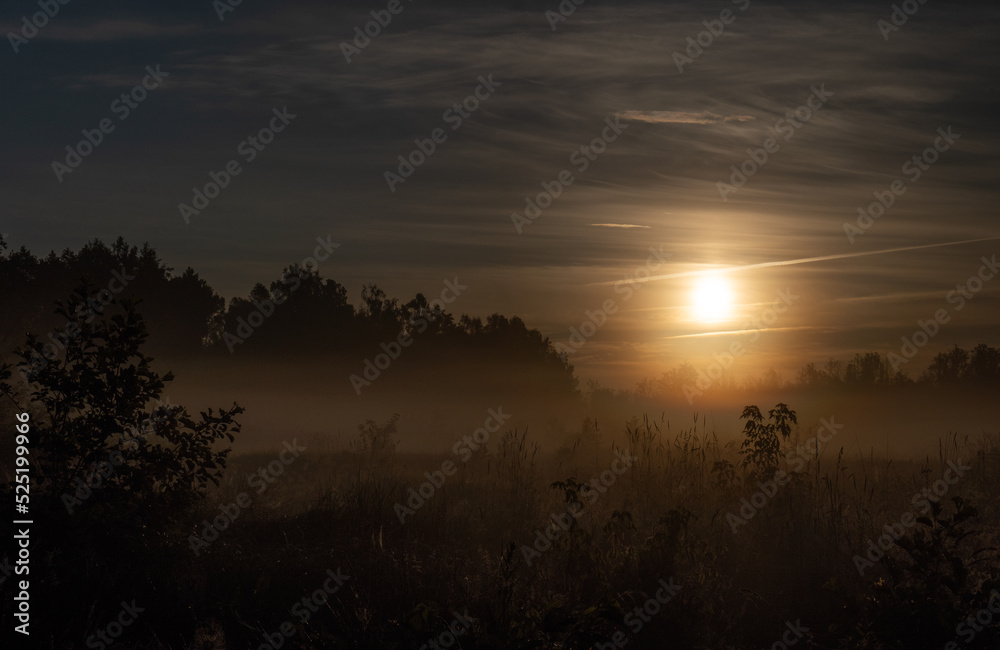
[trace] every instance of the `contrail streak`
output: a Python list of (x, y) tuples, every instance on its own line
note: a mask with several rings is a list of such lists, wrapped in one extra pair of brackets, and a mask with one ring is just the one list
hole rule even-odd
[[(724, 273), (761, 268), (802, 264), (867, 256), (967, 244), (988, 241), (999, 240), (1000, 236), (933, 244), (885, 249), (873, 251), (839, 254), (789, 260), (767, 262), (738, 266), (682, 272), (652, 276), (645, 278), (633, 278), (628, 282), (644, 282)], [(623, 282), (620, 280), (614, 281), (594, 283), (598, 285), (613, 285)]]

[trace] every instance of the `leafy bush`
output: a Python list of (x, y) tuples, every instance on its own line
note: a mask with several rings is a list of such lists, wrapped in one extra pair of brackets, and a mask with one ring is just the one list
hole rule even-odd
[(797, 423), (796, 412), (788, 409), (787, 404), (779, 403), (768, 414), (769, 422), (765, 424), (758, 406), (751, 405), (744, 408), (741, 419), (746, 420), (744, 427), (745, 440), (742, 444), (740, 453), (743, 457), (743, 467), (752, 466), (755, 476), (765, 478), (770, 477), (776, 471), (779, 458), (781, 441), (777, 434), (781, 434), (783, 440), (787, 440), (791, 433), (790, 423)]
[[(883, 561), (887, 575), (872, 584), (870, 595), (861, 598), (857, 639), (874, 648), (940, 647), (960, 637), (964, 648), (995, 648), (1000, 635), (1000, 618), (993, 615), (988, 623), (975, 620), (976, 611), (986, 609), (993, 593), (1000, 587), (1000, 570), (997, 565), (996, 549), (984, 545), (983, 531), (968, 527), (980, 517), (978, 511), (960, 497), (953, 497), (954, 511), (950, 513), (940, 502), (930, 502), (931, 516), (919, 517), (915, 528), (896, 541), (900, 553), (886, 557)], [(976, 624), (958, 627), (971, 615)], [(963, 629), (977, 632), (970, 638), (962, 633)]]
[[(78, 602), (82, 594), (110, 604), (126, 598), (162, 598), (167, 589), (158, 570), (167, 559), (182, 567), (186, 558), (170, 556), (183, 547), (184, 537), (175, 530), (182, 514), (220, 480), (230, 450), (214, 448), (221, 439), (232, 441), (241, 428), (235, 417), (244, 411), (241, 407), (204, 412), (196, 420), (183, 408), (160, 401), (169, 373), (161, 377), (151, 366), (153, 360), (139, 351), (148, 336), (145, 324), (132, 302), (112, 300), (101, 307), (85, 284), (64, 303), (57, 303), (56, 313), (67, 322), (57, 333), (65, 354), (52, 355), (52, 346), (32, 335), (17, 353), (22, 384), (0, 383), (0, 390), (30, 416), (31, 499), (30, 514), (42, 527), (36, 526), (34, 556), (47, 558), (44, 566), (32, 566), (33, 596), (42, 611), (57, 612), (72, 620), (51, 629), (78, 641), (103, 612), (90, 612)], [(10, 380), (12, 367), (0, 366), (0, 380)]]

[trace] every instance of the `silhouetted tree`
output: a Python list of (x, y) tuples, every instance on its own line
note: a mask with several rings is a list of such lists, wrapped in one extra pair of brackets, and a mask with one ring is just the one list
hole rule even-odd
[[(39, 367), (33, 360), (46, 355), (45, 342), (32, 334), (18, 351), (20, 371), (36, 441), (32, 448), (37, 471), (34, 495), (59, 497), (90, 470), (113, 454), (120, 458), (112, 477), (102, 482), (101, 503), (119, 515), (169, 513), (192, 503), (210, 484), (218, 482), (229, 450), (213, 451), (214, 442), (240, 431), (234, 417), (243, 410), (237, 406), (214, 414), (211, 409), (196, 421), (181, 407), (161, 405), (147, 413), (150, 403), (158, 403), (166, 382), (172, 380), (172, 375), (159, 376), (151, 367), (152, 359), (139, 350), (147, 338), (145, 322), (132, 301), (114, 302), (99, 313), (88, 312), (88, 301), (94, 295), (85, 284), (65, 304), (59, 302), (56, 311), (77, 334), (66, 337), (64, 354)], [(153, 436), (136, 435), (142, 423), (157, 422)], [(8, 396), (17, 400), (8, 387)]]
[(845, 372), (845, 383), (849, 386), (859, 388), (885, 386), (890, 383), (891, 370), (887, 361), (879, 352), (868, 352), (863, 355), (859, 353), (847, 364)]
[(20, 383), (10, 384), (11, 366), (0, 366), (1, 391), (30, 415), (31, 515), (43, 530), (33, 536), (35, 556), (46, 560), (32, 565), (33, 607), (66, 620), (47, 629), (57, 638), (64, 633), (78, 640), (88, 625), (87, 598), (105, 597), (104, 602), (117, 602), (124, 594), (148, 601), (170, 592), (156, 566), (173, 552), (184, 552), (184, 537), (172, 531), (186, 509), (197, 501), (223, 474), (229, 449), (216, 449), (214, 444), (239, 432), (236, 416), (244, 411), (240, 406), (202, 413), (193, 419), (184, 408), (159, 401), (165, 385), (173, 376), (156, 374), (141, 349), (147, 338), (145, 322), (132, 301), (117, 301), (95, 310), (95, 292), (85, 284), (55, 310), (64, 322), (64, 353), (57, 356), (34, 334), (18, 351)]
[(403, 325), (402, 318), (402, 312), (397, 299), (389, 299), (381, 288), (373, 283), (363, 286), (361, 304), (358, 310), (358, 316), (365, 326), (381, 339), (393, 339), (401, 330)]
[(314, 353), (345, 348), (353, 341), (357, 331), (354, 308), (348, 303), (346, 289), (335, 281), (322, 278), (314, 268), (303, 268), (293, 264), (283, 270), (282, 279), (273, 281), (268, 288), (259, 283), (254, 286), (247, 299), (233, 297), (224, 315), (220, 318), (211, 339), (218, 347), (234, 352), (238, 349), (245, 353), (255, 351), (297, 351)]
[(969, 381), (979, 386), (987, 386), (1000, 382), (1000, 349), (984, 344), (979, 344), (972, 350), (966, 372)]
[(190, 268), (176, 277), (147, 243), (140, 250), (119, 237), (110, 247), (97, 239), (89, 242), (76, 252), (67, 249), (58, 255), (53, 251), (43, 259), (38, 259), (24, 248), (14, 253), (0, 252), (0, 295), (7, 304), (17, 306), (16, 313), (5, 320), (0, 333), (8, 336), (7, 329), (19, 328), (18, 337), (28, 330), (38, 333), (54, 330), (57, 319), (48, 308), (53, 302), (69, 294), (81, 280), (101, 290), (112, 291), (121, 298), (140, 299), (138, 309), (146, 317), (150, 333), (149, 348), (157, 353), (191, 354), (198, 351), (209, 331), (212, 318), (224, 305), (224, 301)]
[(949, 385), (958, 385), (965, 378), (969, 364), (969, 356), (968, 352), (956, 346), (950, 351), (937, 354), (922, 377), (934, 385), (942, 386)]

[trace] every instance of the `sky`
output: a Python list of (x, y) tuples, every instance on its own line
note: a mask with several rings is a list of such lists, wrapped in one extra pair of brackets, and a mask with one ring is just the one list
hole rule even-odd
[[(449, 280), (468, 287), (451, 307), (453, 313), (518, 315), (567, 350), (580, 376), (623, 387), (687, 361), (702, 369), (732, 353), (731, 372), (741, 376), (774, 367), (790, 378), (803, 363), (870, 350), (900, 354), (923, 322), (929, 337), (899, 369), (918, 375), (936, 352), (957, 345), (999, 344), (1000, 286), (989, 264), (1000, 248), (997, 206), (998, 7), (988, 3), (913, 2), (911, 15), (891, 3), (683, 2), (382, 2), (360, 3), (283, 2), (53, 2), (44, 26), (26, 29), (40, 3), (15, 0), (0, 8), (0, 73), (3, 85), (0, 229), (11, 244), (42, 254), (98, 239), (149, 242), (174, 269), (195, 268), (223, 297), (245, 296), (255, 282), (276, 279), (284, 266), (313, 256), (318, 239), (341, 244), (318, 270), (346, 286), (355, 305), (368, 282), (405, 301), (418, 292), (435, 297)], [(195, 188), (214, 196), (196, 209)]]

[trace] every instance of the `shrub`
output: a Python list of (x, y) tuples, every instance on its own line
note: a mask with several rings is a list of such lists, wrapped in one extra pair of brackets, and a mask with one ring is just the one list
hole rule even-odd
[[(85, 284), (55, 310), (67, 323), (56, 334), (65, 350), (61, 358), (51, 354), (52, 346), (31, 335), (17, 353), (22, 384), (0, 383), (0, 390), (30, 416), (29, 447), (31, 462), (30, 516), (37, 522), (32, 555), (45, 559), (45, 565), (32, 565), (33, 596), (51, 600), (38, 608), (68, 618), (49, 630), (78, 642), (100, 612), (91, 612), (89, 620), (79, 599), (113, 604), (124, 598), (163, 598), (168, 589), (157, 571), (167, 560), (185, 567), (184, 558), (170, 558), (185, 540), (174, 528), (182, 514), (220, 480), (230, 449), (217, 450), (214, 444), (225, 438), (231, 442), (240, 429), (236, 416), (244, 411), (241, 407), (204, 412), (195, 420), (184, 408), (159, 401), (165, 385), (173, 375), (158, 375), (140, 349), (147, 337), (146, 324), (132, 302), (114, 300), (101, 307)], [(11, 366), (0, 366), (0, 381), (11, 379)]]

